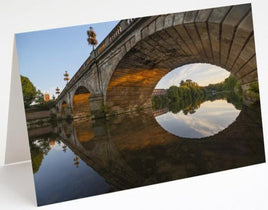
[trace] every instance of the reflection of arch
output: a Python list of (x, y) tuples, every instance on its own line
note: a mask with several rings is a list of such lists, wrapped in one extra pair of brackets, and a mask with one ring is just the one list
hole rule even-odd
[(65, 100), (64, 102), (63, 100), (61, 107), (61, 116), (62, 118), (66, 118), (68, 114), (68, 105)]
[(77, 118), (86, 117), (90, 115), (90, 108), (89, 99), (90, 93), (88, 89), (83, 86), (81, 86), (77, 88), (73, 97), (73, 118)]
[(63, 132), (66, 138), (70, 138), (72, 134), (72, 128), (71, 130), (69, 125), (68, 127), (68, 125), (65, 121), (62, 126), (63, 128)]
[(232, 73), (240, 82), (245, 90), (248, 88), (249, 84), (257, 80), (257, 73), (251, 10), (250, 4), (227, 7), (157, 16), (152, 18), (151, 23), (145, 26), (141, 31), (141, 38), (137, 40), (135, 36), (129, 42), (128, 47), (114, 71), (107, 88), (106, 99), (107, 104), (117, 111), (123, 111), (136, 108), (143, 106), (151, 106), (151, 102), (150, 97), (154, 88), (160, 79), (167, 73), (180, 66), (191, 63), (210, 63), (224, 68)]
[(75, 121), (73, 125), (74, 125), (74, 132), (75, 130), (77, 140), (82, 143), (88, 142), (92, 139), (94, 138), (94, 133), (92, 128), (91, 121)]
[(177, 137), (164, 131), (158, 124), (151, 113), (142, 112), (142, 114), (132, 115), (119, 115), (112, 124), (104, 125), (106, 130), (106, 138), (102, 135), (95, 135), (94, 139), (82, 145), (78, 142), (73, 142), (69, 139), (65, 139), (64, 142), (69, 147), (85, 162), (98, 173), (117, 190), (146, 185), (209, 173), (265, 162), (262, 131), (260, 113), (250, 109), (244, 106), (241, 113), (235, 122), (221, 132), (213, 136), (207, 137), (200, 141)]

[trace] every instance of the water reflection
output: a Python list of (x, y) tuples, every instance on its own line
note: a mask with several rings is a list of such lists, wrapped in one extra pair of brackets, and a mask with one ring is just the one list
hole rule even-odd
[[(84, 196), (96, 195), (109, 192), (109, 187), (104, 178), (97, 173), (94, 169), (86, 164), (86, 162), (80, 160), (80, 157), (76, 154), (65, 144), (58, 138), (54, 145), (50, 145), (49, 137), (43, 137), (31, 142), (31, 149), (37, 145), (41, 147), (37, 154), (32, 152), (32, 159), (35, 183), (38, 205), (43, 205), (72, 199), (86, 197)], [(48, 136), (54, 136), (52, 134)]]
[[(234, 106), (223, 99), (220, 100), (210, 101), (203, 102), (198, 108), (191, 112), (184, 112), (182, 111), (175, 114), (170, 111), (166, 113), (156, 117), (157, 122), (166, 130), (171, 133), (177, 136), (189, 138), (201, 138), (213, 135), (224, 129), (234, 122), (241, 110), (236, 109)], [(190, 105), (188, 109), (193, 110)]]
[[(107, 121), (100, 120), (93, 122), (88, 121), (68, 123), (63, 122), (54, 127), (45, 127), (46, 134), (39, 129), (40, 135), (35, 130), (29, 131), (31, 148), (35, 182), (38, 204), (41, 205), (110, 192), (142, 186), (229, 169), (265, 162), (264, 153), (261, 118), (259, 109), (252, 109), (244, 106), (235, 122), (227, 128), (213, 136), (207, 137), (200, 141), (175, 136), (164, 130), (155, 120), (152, 110), (147, 110), (127, 115), (121, 115)], [(54, 141), (54, 145), (49, 142)]]

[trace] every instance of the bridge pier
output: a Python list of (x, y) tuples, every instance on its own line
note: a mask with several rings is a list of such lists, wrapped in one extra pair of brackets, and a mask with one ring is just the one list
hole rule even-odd
[(95, 94), (93, 95), (94, 94), (90, 95), (89, 99), (90, 107), (91, 116), (92, 120), (94, 118), (99, 118), (104, 116), (103, 107), (104, 109), (103, 104), (103, 98), (102, 94)]

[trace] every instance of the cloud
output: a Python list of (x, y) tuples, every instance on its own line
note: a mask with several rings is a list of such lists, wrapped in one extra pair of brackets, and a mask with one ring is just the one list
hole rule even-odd
[(231, 123), (235, 121), (241, 110), (236, 110), (234, 106), (228, 103), (224, 100), (218, 100), (212, 102), (208, 101), (201, 104), (200, 108), (196, 110), (194, 114), (185, 115), (181, 112), (175, 114), (171, 112), (161, 115), (156, 117), (157, 122), (166, 130), (171, 133), (178, 136), (192, 138), (198, 138), (213, 135), (223, 130), (228, 127)]
[(215, 65), (198, 63), (196, 64), (188, 64), (181, 67), (177, 68), (170, 72), (161, 79), (157, 85), (156, 88), (168, 88), (173, 85), (179, 85), (181, 80), (191, 79), (196, 82), (201, 86), (205, 86), (209, 84), (217, 83), (222, 81), (229, 76), (229, 72)]

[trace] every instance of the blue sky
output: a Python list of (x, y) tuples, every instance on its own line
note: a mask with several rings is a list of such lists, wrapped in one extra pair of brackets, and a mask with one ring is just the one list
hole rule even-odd
[(66, 69), (67, 70), (71, 78), (89, 56), (92, 49), (92, 47), (88, 45), (87, 38), (87, 31), (91, 25), (97, 34), (97, 39), (99, 44), (106, 37), (119, 21), (109, 22), (63, 28), (16, 34), (16, 41), (19, 64), (20, 74), (29, 78), (35, 86), (43, 92), (49, 92), (51, 96), (55, 93), (55, 89), (57, 86), (62, 90), (66, 83), (63, 80), (63, 75)]
[[(67, 83), (63, 79), (63, 75), (66, 69), (67, 70), (71, 78), (89, 56), (92, 49), (92, 47), (87, 44), (87, 31), (91, 25), (97, 34), (97, 39), (99, 44), (106, 37), (119, 21), (114, 21), (102, 23), (86, 25), (39, 31), (16, 34), (16, 40), (19, 63), (20, 73), (30, 79), (37, 89), (40, 89), (43, 93), (48, 92), (50, 96), (55, 95), (55, 89), (57, 86), (62, 90)], [(197, 82), (201, 85), (223, 81), (229, 74), (228, 72), (218, 67), (208, 64), (197, 64), (193, 65), (186, 65), (176, 69), (167, 74), (158, 84), (155, 88), (167, 88), (173, 85), (178, 85), (182, 79), (191, 79)]]

